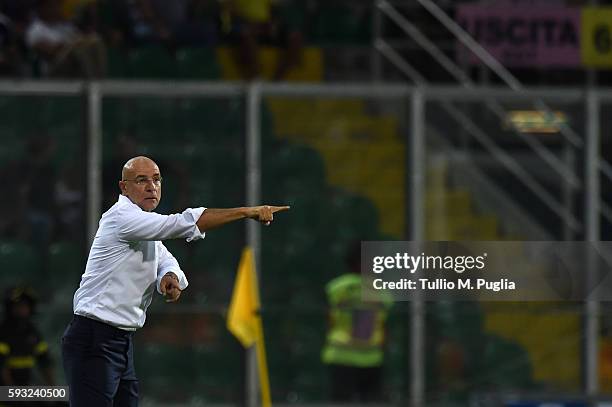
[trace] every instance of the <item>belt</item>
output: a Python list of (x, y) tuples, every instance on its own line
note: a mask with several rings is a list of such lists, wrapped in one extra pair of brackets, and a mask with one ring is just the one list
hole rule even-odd
[(128, 336), (131, 336), (136, 330), (136, 328), (130, 329), (125, 329), (114, 326), (102, 321), (92, 318), (92, 317), (75, 314), (74, 317), (74, 321), (78, 321), (84, 323), (96, 326), (99, 330), (100, 329), (104, 330), (110, 333)]

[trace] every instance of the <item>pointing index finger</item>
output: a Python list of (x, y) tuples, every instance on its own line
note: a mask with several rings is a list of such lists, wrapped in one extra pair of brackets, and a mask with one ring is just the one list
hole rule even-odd
[(281, 211), (285, 211), (290, 209), (290, 206), (272, 206), (272, 213), (280, 212)]

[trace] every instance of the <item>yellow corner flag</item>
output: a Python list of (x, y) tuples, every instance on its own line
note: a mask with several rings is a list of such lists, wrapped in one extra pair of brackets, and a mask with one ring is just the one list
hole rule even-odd
[(270, 391), (262, 323), (259, 312), (260, 304), (254, 257), (252, 249), (247, 246), (243, 251), (239, 265), (227, 318), (227, 326), (229, 330), (242, 344), (246, 349), (256, 344), (260, 388), (263, 407), (271, 407)]

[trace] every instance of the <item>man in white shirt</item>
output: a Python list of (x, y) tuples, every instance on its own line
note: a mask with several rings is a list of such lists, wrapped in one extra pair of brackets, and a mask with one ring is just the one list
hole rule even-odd
[(62, 338), (62, 352), (66, 378), (69, 385), (70, 405), (79, 407), (116, 406), (138, 406), (138, 383), (133, 366), (133, 332), (144, 325), (147, 307), (151, 304), (154, 289), (165, 296), (167, 302), (176, 302), (189, 283), (177, 261), (160, 241), (175, 238), (184, 238), (190, 241), (203, 238), (208, 230), (239, 219), (250, 218), (268, 225), (272, 222), (274, 213), (289, 209), (289, 207), (262, 206), (222, 209), (190, 208), (179, 214), (163, 215), (152, 212), (158, 205), (161, 198), (162, 177), (158, 166), (148, 157), (136, 157), (129, 160), (123, 168), (119, 200), (102, 217), (90, 251), (85, 271), (74, 297), (74, 317)]

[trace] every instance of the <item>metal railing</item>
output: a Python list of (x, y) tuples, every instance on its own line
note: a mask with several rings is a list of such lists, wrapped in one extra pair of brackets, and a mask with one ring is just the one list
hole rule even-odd
[[(424, 79), (412, 65), (382, 39), (383, 27), (383, 15), (395, 22), (407, 35), (424, 49), (441, 66), (465, 87), (475, 86), (462, 69), (420, 31), (417, 26), (408, 20), (387, 0), (376, 0), (374, 14), (374, 48), (373, 73), (376, 79), (380, 79), (382, 64), (377, 53), (384, 56), (402, 72), (418, 85), (423, 85)], [(563, 204), (558, 203), (528, 174), (510, 157), (497, 150), (484, 133), (459, 110), (447, 103), (441, 105), (455, 118), (504, 165), (524, 183), (549, 209), (563, 218), (573, 232), (580, 232), (582, 224), (569, 213), (563, 213)], [(462, 44), (490, 69), (512, 90), (521, 93), (524, 89), (519, 80), (432, 0), (417, 0), (428, 12)], [(597, 304), (589, 302), (585, 311), (585, 352), (587, 359), (585, 374), (586, 389), (591, 394), (597, 393), (597, 344), (594, 339), (598, 331), (597, 319), (598, 309)], [(525, 137), (517, 131), (517, 135), (545, 161), (561, 175), (567, 178), (568, 185), (566, 189), (574, 189), (580, 187), (576, 174), (572, 168), (554, 157), (543, 145), (533, 138)], [(599, 217), (600, 211), (608, 221), (612, 221), (612, 208), (606, 203), (596, 203), (587, 198), (585, 205), (588, 212), (593, 214), (588, 216), (584, 225), (585, 240), (594, 241), (599, 239), (599, 222), (593, 217)], [(574, 129), (568, 126), (561, 126), (560, 132), (566, 140), (575, 149), (587, 148), (586, 156), (597, 154), (598, 145), (595, 134), (599, 130), (591, 128), (600, 124), (593, 122), (594, 117), (590, 116), (587, 122), (591, 145), (584, 146)], [(599, 171), (603, 172), (608, 179), (612, 180), (612, 167), (605, 159), (599, 159), (586, 167), (587, 177), (591, 189), (599, 187)], [(536, 109), (550, 114), (551, 110), (542, 99), (535, 99), (533, 104)], [(503, 107), (497, 103), (486, 106), (501, 117), (504, 113)], [(589, 105), (595, 103), (596, 95), (590, 93), (588, 100)], [(595, 108), (591, 106), (588, 110), (589, 114), (595, 116)]]
[[(570, 214), (564, 212), (561, 204), (555, 201), (531, 175), (522, 170), (516, 161), (495, 147), (490, 138), (479, 127), (457, 108), (448, 103), (442, 103), (443, 107), (471, 133), (483, 146), (512, 172), (544, 203), (555, 213), (566, 220), (569, 227), (575, 232), (581, 231), (582, 225)], [(377, 4), (377, 10), (390, 19), (427, 52), (464, 87), (473, 88), (475, 84), (464, 71), (420, 31), (418, 27), (407, 19), (386, 0), (379, 0)], [(514, 76), (477, 43), (436, 5), (426, 0), (418, 1), (429, 10), (473, 52), (481, 58), (492, 70), (498, 74), (512, 90), (521, 91), (523, 87)], [(574, 171), (557, 158), (538, 140), (512, 128), (516, 136), (524, 142), (574, 188), (579, 188), (580, 184)], [(404, 58), (392, 49), (382, 38), (378, 37), (375, 41), (375, 47), (418, 85), (422, 86), (428, 84), (425, 78)], [(582, 141), (571, 128), (563, 126), (560, 133), (575, 147), (581, 147)], [(485, 105), (502, 121), (506, 113), (505, 109), (495, 100)], [(550, 113), (548, 106), (540, 99), (536, 99), (534, 103), (538, 109)]]

